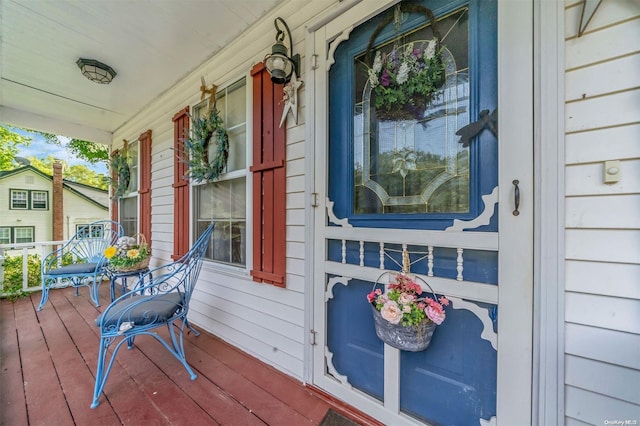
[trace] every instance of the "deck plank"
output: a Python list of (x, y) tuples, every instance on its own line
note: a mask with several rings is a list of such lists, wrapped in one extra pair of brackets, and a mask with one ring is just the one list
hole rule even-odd
[(2, 401), (2, 405), (0, 405), (0, 424), (5, 425), (27, 425), (28, 421), (25, 396), (23, 390), (23, 381), (21, 363), (21, 356), (18, 343), (17, 326), (14, 311), (14, 304), (10, 303), (2, 303), (0, 313), (0, 336), (2, 336), (2, 344), (0, 348), (0, 401)]
[[(109, 289), (104, 283), (100, 290), (101, 307), (96, 308), (89, 299), (87, 289), (81, 289), (77, 297), (73, 288), (52, 290), (48, 302), (40, 312), (35, 311), (41, 294), (35, 293), (14, 303), (2, 299), (0, 314), (0, 426), (53, 424), (61, 426), (84, 425), (239, 425), (246, 426), (283, 425), (318, 425), (330, 407), (349, 416), (350, 411), (264, 363), (203, 331), (199, 337), (189, 334), (185, 338), (186, 359), (199, 377), (192, 381), (183, 366), (151, 336), (137, 336), (135, 349), (122, 348), (119, 352), (97, 409), (90, 409), (99, 342), (99, 330), (94, 320), (107, 305)], [(164, 337), (169, 336), (166, 328), (158, 331)], [(366, 421), (361, 424), (376, 424)]]

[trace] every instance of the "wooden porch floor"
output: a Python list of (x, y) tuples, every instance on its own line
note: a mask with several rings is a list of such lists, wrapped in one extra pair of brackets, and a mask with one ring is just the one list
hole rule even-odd
[[(328, 398), (205, 332), (198, 337), (188, 334), (185, 342), (188, 361), (198, 376), (193, 382), (182, 366), (155, 339), (138, 337), (134, 350), (121, 349), (97, 409), (90, 409), (93, 390), (98, 347), (98, 329), (93, 322), (109, 299), (106, 281), (100, 288), (102, 308), (96, 308), (88, 299), (88, 289), (82, 288), (77, 298), (72, 288), (51, 291), (48, 302), (40, 313), (36, 311), (40, 298), (39, 291), (14, 303), (4, 300), (0, 304), (0, 424), (8, 426), (37, 425), (218, 425), (319, 425), (330, 408), (358, 424), (378, 424), (363, 414), (335, 404)], [(347, 422), (324, 422), (333, 425), (354, 424)]]

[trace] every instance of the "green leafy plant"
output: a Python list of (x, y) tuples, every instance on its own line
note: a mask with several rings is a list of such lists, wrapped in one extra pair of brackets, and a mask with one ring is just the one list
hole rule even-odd
[[(214, 106), (205, 118), (198, 118), (194, 120), (191, 136), (185, 139), (184, 143), (188, 154), (188, 159), (186, 160), (188, 167), (186, 174), (197, 182), (217, 179), (224, 171), (227, 164), (229, 148), (229, 143), (228, 136), (219, 113)], [(211, 161), (208, 157), (208, 146), (212, 141), (216, 143), (216, 155)]]
[[(134, 268), (141, 264), (144, 261), (148, 259), (151, 253), (147, 243), (143, 242), (139, 244), (130, 244), (125, 240), (120, 240), (117, 245), (108, 247), (104, 252), (105, 256), (108, 260), (109, 268), (118, 271)], [(123, 237), (128, 239), (130, 237)]]
[(121, 151), (117, 152), (112, 156), (111, 165), (112, 172), (116, 177), (116, 179), (110, 179), (111, 184), (114, 186), (114, 191), (113, 198), (119, 198), (126, 194), (128, 190), (130, 181), (130, 170), (127, 150), (125, 146)]
[[(8, 299), (14, 301), (23, 296), (29, 294), (23, 291), (23, 255), (5, 257), (3, 264), (4, 268), (4, 279), (2, 285), (2, 292), (6, 294)], [(27, 264), (27, 270), (28, 276), (27, 281), (28, 287), (36, 287), (41, 285), (41, 259), (37, 254), (28, 255)]]
[(422, 119), (427, 105), (445, 81), (445, 67), (441, 57), (441, 51), (436, 50), (438, 44), (436, 38), (426, 42), (411, 42), (404, 45), (395, 47), (388, 53), (377, 51), (372, 65), (368, 72), (368, 79), (373, 95), (377, 116), (382, 120)]

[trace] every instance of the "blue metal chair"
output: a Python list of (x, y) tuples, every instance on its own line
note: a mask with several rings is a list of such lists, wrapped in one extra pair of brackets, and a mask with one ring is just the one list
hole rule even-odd
[(42, 276), (42, 291), (41, 300), (37, 310), (41, 311), (48, 299), (50, 289), (61, 287), (65, 284), (75, 287), (77, 296), (79, 287), (85, 286), (89, 287), (90, 299), (99, 307), (98, 290), (103, 278), (106, 261), (104, 250), (108, 247), (115, 244), (116, 240), (125, 233), (120, 223), (108, 220), (94, 222), (79, 229), (71, 239), (60, 248), (51, 252), (43, 259), (41, 268)]
[[(96, 324), (100, 329), (100, 343), (92, 408), (99, 406), (99, 399), (115, 360), (118, 351), (125, 342), (130, 350), (133, 346), (135, 337), (139, 335), (149, 335), (159, 341), (185, 368), (193, 381), (197, 377), (186, 361), (183, 341), (184, 327), (191, 329), (187, 319), (190, 299), (202, 265), (202, 261), (212, 235), (214, 224), (211, 224), (198, 239), (192, 248), (181, 258), (174, 262), (154, 269), (140, 278), (131, 291), (114, 300), (96, 320)], [(157, 333), (154, 329), (167, 325), (171, 339), (170, 343)], [(112, 351), (108, 350), (113, 343)]]

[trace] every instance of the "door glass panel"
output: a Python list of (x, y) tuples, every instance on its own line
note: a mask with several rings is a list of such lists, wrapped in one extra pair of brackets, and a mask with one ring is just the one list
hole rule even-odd
[[(353, 210), (355, 214), (418, 213), (468, 213), (470, 204), (469, 149), (458, 142), (457, 130), (469, 123), (468, 32), (468, 8), (463, 8), (439, 20), (438, 27), (446, 46), (440, 51), (445, 71), (445, 81), (429, 100), (414, 92), (399, 109), (395, 106), (389, 111), (380, 106), (376, 109), (376, 102), (380, 103), (382, 92), (374, 89), (392, 88), (391, 78), (400, 81), (402, 69), (408, 76), (402, 87), (421, 84), (421, 77), (429, 65), (429, 40), (433, 39), (433, 31), (429, 23), (394, 38), (356, 57), (354, 63), (355, 85), (353, 117), (354, 139), (354, 166)], [(392, 92), (383, 99), (407, 93), (405, 88), (402, 92)], [(383, 71), (370, 78), (371, 70), (380, 70), (381, 61)]]

